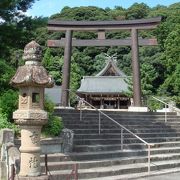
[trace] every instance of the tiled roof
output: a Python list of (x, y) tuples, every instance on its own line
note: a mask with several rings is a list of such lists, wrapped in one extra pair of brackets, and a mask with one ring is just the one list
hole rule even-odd
[(126, 78), (127, 80), (127, 77), (115, 76), (94, 76), (96, 77), (89, 76), (85, 76), (81, 81), (81, 85), (77, 92), (82, 93), (88, 93), (105, 94), (112, 93), (116, 94), (129, 91), (128, 90), (128, 85), (125, 81)]

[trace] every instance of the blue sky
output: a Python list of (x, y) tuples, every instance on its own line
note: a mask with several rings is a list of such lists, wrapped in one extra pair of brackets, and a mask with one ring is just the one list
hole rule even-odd
[(134, 3), (136, 2), (140, 3), (144, 2), (146, 4), (151, 7), (153, 7), (159, 4), (167, 6), (180, 1), (176, 0), (142, 0), (144, 1), (138, 0), (41, 0), (37, 1), (37, 0), (36, 1), (30, 10), (27, 11), (27, 14), (31, 16), (42, 16), (47, 17), (45, 16), (50, 16), (53, 14), (60, 12), (63, 7), (66, 6), (72, 7), (87, 6), (95, 6), (105, 8), (107, 7), (112, 8), (115, 6), (121, 6), (125, 8), (131, 7), (130, 6)]

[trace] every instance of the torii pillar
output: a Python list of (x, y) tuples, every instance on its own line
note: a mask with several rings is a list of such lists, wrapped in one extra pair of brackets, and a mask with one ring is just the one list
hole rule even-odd
[(66, 36), (64, 55), (64, 61), (62, 79), (62, 85), (61, 102), (61, 106), (66, 107), (68, 107), (69, 93), (70, 79), (71, 60), (72, 46), (72, 36), (73, 32), (70, 30), (66, 30)]
[(140, 69), (139, 57), (138, 38), (138, 30), (134, 28), (132, 29), (131, 30), (131, 39), (132, 43), (131, 47), (132, 55), (132, 62), (133, 78), (133, 94), (134, 106), (136, 107), (140, 107), (142, 106), (141, 99), (141, 86)]

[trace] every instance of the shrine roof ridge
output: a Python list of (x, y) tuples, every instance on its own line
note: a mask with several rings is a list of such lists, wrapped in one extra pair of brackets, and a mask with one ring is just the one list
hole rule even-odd
[[(53, 31), (69, 29), (74, 30), (83, 30), (78, 28), (83, 28), (86, 30), (101, 30), (101, 28), (107, 29), (114, 28), (121, 29), (126, 29), (135, 28), (139, 29), (144, 28), (153, 28), (157, 26), (161, 21), (161, 17), (153, 17), (155, 18), (142, 19), (130, 20), (126, 20), (116, 21), (118, 20), (110, 21), (73, 21), (55, 20), (49, 20), (48, 23), (48, 29)], [(59, 29), (56, 29), (57, 28)]]

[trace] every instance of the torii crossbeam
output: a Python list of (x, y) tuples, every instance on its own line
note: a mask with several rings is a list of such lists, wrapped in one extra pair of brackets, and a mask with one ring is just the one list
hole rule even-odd
[[(62, 92), (61, 105), (65, 107), (68, 106), (69, 92), (66, 90), (69, 89), (70, 73), (71, 56), (71, 52), (72, 46), (131, 46), (132, 52), (132, 59), (133, 81), (133, 92), (134, 106), (139, 107), (141, 106), (141, 91), (140, 72), (139, 57), (139, 53), (138, 46), (148, 46), (157, 45), (157, 40), (153, 38), (154, 39), (146, 39), (138, 38), (138, 30), (147, 29), (152, 29), (156, 28), (161, 21), (161, 17), (155, 17), (157, 18), (141, 19), (136, 20), (114, 21), (66, 21), (50, 20), (48, 23), (48, 31), (66, 31), (66, 35), (65, 39), (57, 40), (48, 40), (48, 47), (65, 47), (64, 56), (63, 78), (62, 85)], [(105, 31), (112, 31), (115, 30), (131, 30), (131, 38), (125, 39), (105, 39)], [(96, 31), (98, 34), (98, 39), (84, 40), (72, 39), (73, 31)]]

